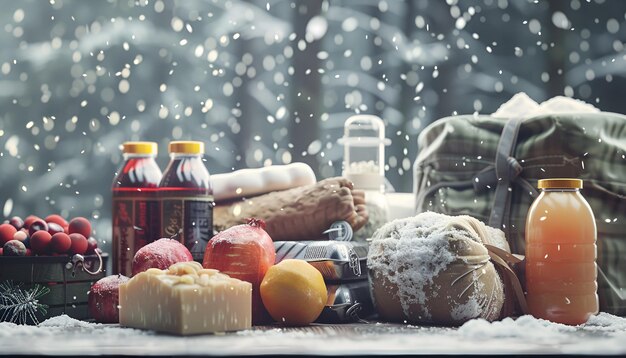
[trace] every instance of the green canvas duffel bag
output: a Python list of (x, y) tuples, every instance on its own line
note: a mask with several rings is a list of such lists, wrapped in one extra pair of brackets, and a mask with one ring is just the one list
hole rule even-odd
[(418, 137), (418, 156), (414, 165), (414, 188), (417, 212), (431, 211), (451, 215), (470, 215), (504, 231), (513, 253), (524, 254), (524, 236), (526, 215), (530, 205), (538, 194), (536, 188), (538, 179), (561, 177), (581, 178), (584, 182), (583, 195), (589, 203), (595, 215), (598, 233), (598, 291), (601, 311), (624, 316), (626, 312), (626, 116), (612, 113), (599, 113), (541, 115), (525, 119), (517, 118), (507, 120), (484, 115), (465, 115), (443, 118), (426, 127)]

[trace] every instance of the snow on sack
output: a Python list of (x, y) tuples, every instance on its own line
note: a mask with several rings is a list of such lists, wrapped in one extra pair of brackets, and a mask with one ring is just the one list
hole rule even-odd
[(373, 236), (368, 258), (372, 295), (381, 318), (389, 321), (449, 325), (459, 325), (473, 318), (483, 318), (490, 321), (498, 319), (504, 302), (504, 292), (503, 283), (490, 260), (484, 242), (509, 250), (503, 235), (499, 230), (488, 228), (478, 220), (467, 216), (455, 217), (429, 212), (409, 218), (396, 220), (381, 227)]

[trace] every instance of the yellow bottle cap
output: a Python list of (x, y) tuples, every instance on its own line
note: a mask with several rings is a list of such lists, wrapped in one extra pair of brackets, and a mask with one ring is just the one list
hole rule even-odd
[(123, 148), (123, 153), (134, 154), (156, 154), (158, 151), (158, 147), (156, 142), (124, 142), (122, 146)]
[(583, 182), (581, 179), (561, 178), (554, 178), (550, 179), (542, 179), (538, 181), (538, 188), (541, 189), (581, 189), (583, 186)]
[(169, 153), (174, 153), (195, 154), (204, 154), (204, 142), (196, 141), (173, 141), (169, 143)]

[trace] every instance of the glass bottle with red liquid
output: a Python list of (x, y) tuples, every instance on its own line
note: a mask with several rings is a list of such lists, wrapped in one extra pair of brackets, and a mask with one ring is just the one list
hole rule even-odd
[(159, 194), (161, 205), (161, 236), (176, 238), (190, 250), (195, 261), (202, 262), (207, 243), (213, 235), (213, 208), (214, 204), (212, 188), (210, 182), (210, 174), (203, 161), (204, 149), (204, 143), (195, 141), (174, 141), (169, 144), (170, 161), (159, 185)]
[(157, 152), (157, 143), (151, 142), (124, 142), (123, 147), (124, 162), (114, 179), (112, 185), (112, 204), (113, 208), (112, 223), (113, 245), (112, 249), (113, 259), (113, 274), (132, 275), (131, 265), (134, 254), (142, 247), (159, 238), (160, 233), (159, 216), (159, 203), (157, 193), (159, 183), (162, 177), (162, 173), (155, 160)]

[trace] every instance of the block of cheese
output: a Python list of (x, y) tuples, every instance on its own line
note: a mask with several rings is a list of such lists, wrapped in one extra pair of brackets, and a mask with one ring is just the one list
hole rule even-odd
[(125, 283), (120, 285), (119, 292), (120, 307), (119, 311), (120, 325), (135, 328), (146, 329), (183, 335), (223, 332), (247, 329), (251, 327), (252, 284), (233, 278), (212, 269), (204, 269), (198, 262), (179, 262), (164, 270), (152, 268), (138, 274)]

